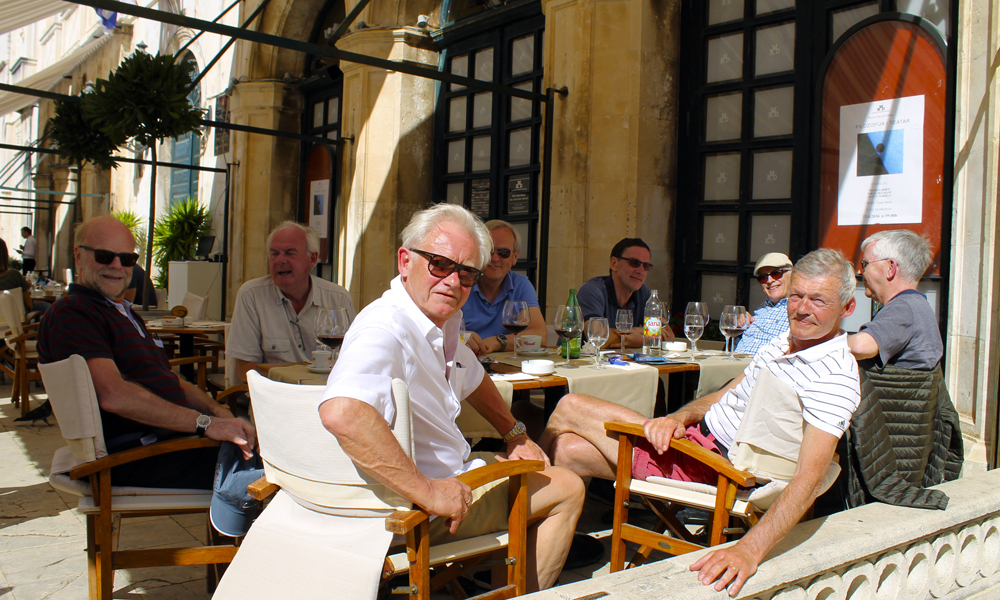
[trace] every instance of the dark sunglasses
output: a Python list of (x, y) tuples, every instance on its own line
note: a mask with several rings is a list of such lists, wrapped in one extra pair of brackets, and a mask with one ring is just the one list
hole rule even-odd
[(512, 253), (512, 249), (502, 248), (494, 248), (492, 253), (496, 254), (503, 259), (508, 259)]
[(783, 275), (789, 271), (789, 269), (777, 269), (767, 273), (761, 273), (756, 276), (757, 281), (761, 284), (765, 283), (768, 279), (770, 277), (777, 281), (782, 279)]
[(424, 257), (428, 260), (428, 272), (435, 277), (441, 278), (445, 278), (457, 271), (460, 284), (464, 287), (472, 287), (478, 282), (483, 273), (480, 270), (473, 267), (459, 264), (449, 258), (413, 248), (408, 250)]
[(95, 261), (100, 264), (104, 265), (108, 265), (112, 264), (115, 258), (118, 258), (122, 267), (131, 267), (135, 265), (138, 259), (139, 255), (133, 252), (125, 253), (116, 253), (109, 250), (97, 249), (87, 246), (79, 245), (80, 248), (93, 252)]
[(646, 271), (650, 271), (653, 266), (653, 264), (649, 262), (644, 262), (635, 258), (615, 257), (619, 260), (627, 262), (630, 267), (634, 269), (641, 267)]

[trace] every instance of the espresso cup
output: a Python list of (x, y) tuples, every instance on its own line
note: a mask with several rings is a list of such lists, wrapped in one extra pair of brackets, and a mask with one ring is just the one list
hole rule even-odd
[(518, 345), (518, 349), (520, 352), (537, 353), (541, 351), (542, 347), (541, 343), (542, 339), (540, 335), (520, 335), (517, 337)]
[(332, 352), (323, 350), (317, 350), (312, 352), (313, 363), (313, 367), (319, 369), (329, 369), (332, 365)]

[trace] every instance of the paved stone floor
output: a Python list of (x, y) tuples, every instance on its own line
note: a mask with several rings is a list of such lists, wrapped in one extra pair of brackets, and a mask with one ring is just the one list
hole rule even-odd
[[(10, 404), (10, 380), (0, 387), (0, 543), (0, 600), (86, 600), (87, 594), (85, 519), (75, 510), (76, 498), (53, 490), (47, 480), (52, 454), (65, 444), (53, 417), (50, 424), (14, 425), (13, 420), (20, 412)], [(115, 572), (114, 599), (197, 600), (211, 598), (206, 589), (205, 566), (136, 569)], [(124, 520), (120, 542), (121, 548), (151, 548), (167, 546), (204, 544), (206, 524), (202, 515)], [(560, 583), (567, 583), (608, 573), (610, 526), (601, 519), (611, 506), (597, 499), (589, 499), (579, 529), (605, 542), (605, 556), (601, 562), (561, 574)], [(34, 389), (32, 408), (45, 399), (43, 391)], [(450, 594), (437, 594), (438, 599), (451, 598)]]

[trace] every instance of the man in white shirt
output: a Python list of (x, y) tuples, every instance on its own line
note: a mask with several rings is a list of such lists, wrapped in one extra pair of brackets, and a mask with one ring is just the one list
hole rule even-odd
[(36, 265), (37, 247), (37, 239), (32, 234), (32, 229), (26, 226), (21, 228), (21, 234), (25, 241), (18, 252), (22, 254), (22, 274), (26, 276), (29, 272), (34, 270)]
[[(383, 296), (362, 310), (346, 334), (341, 355), (330, 376), (319, 412), (325, 427), (332, 432), (355, 463), (370, 475), (439, 518), (430, 523), (432, 543), (441, 539), (460, 539), (506, 528), (506, 481), (472, 490), (454, 476), (495, 459), (549, 459), (527, 436), (523, 424), (515, 420), (473, 351), (459, 341), (460, 311), (490, 258), (491, 236), (476, 216), (457, 205), (440, 204), (415, 214), (402, 234), (403, 245), (397, 251), (398, 276)], [(555, 583), (566, 558), (584, 498), (583, 480), (567, 469), (548, 466), (543, 472), (529, 474), (528, 590), (548, 588)], [(508, 446), (505, 455), (470, 456), (470, 449), (455, 421), (464, 399), (496, 428)], [(395, 377), (405, 381), (409, 389), (415, 450), (413, 461), (407, 457), (387, 426), (396, 418), (390, 383)]]
[(837, 444), (861, 399), (857, 364), (847, 344), (847, 334), (840, 329), (840, 322), (855, 311), (853, 267), (835, 250), (819, 249), (804, 256), (792, 270), (788, 300), (789, 335), (776, 337), (757, 353), (745, 372), (720, 391), (691, 402), (673, 414), (650, 420), (628, 409), (590, 396), (572, 395), (564, 397), (551, 417), (539, 443), (552, 454), (554, 464), (570, 467), (580, 475), (614, 479), (619, 443), (604, 432), (605, 421), (621, 421), (644, 424), (646, 441), (635, 445), (633, 477), (661, 476), (679, 480), (716, 484), (716, 473), (710, 468), (670, 448), (671, 439), (684, 437), (722, 455), (730, 454), (737, 428), (742, 421), (756, 380), (765, 369), (792, 388), (801, 402), (804, 426), (795, 474), (758, 524), (733, 546), (707, 554), (689, 568), (699, 571), (698, 579), (720, 591), (731, 583), (728, 594), (735, 596), (770, 550), (791, 530), (819, 494)]
[(269, 275), (243, 283), (237, 295), (231, 327), (227, 339), (227, 353), (237, 359), (237, 379), (245, 382), (247, 371), (262, 363), (301, 362), (310, 360), (314, 350), (325, 349), (318, 341), (315, 334), (316, 322), (322, 309), (345, 308), (351, 321), (356, 316), (351, 299), (346, 289), (335, 283), (310, 275), (311, 270), (317, 263), (319, 252), (319, 236), (310, 228), (290, 220), (280, 224), (268, 237)]

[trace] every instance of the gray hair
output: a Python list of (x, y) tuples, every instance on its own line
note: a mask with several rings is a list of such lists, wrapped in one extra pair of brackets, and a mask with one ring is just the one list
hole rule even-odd
[(466, 231), (475, 241), (478, 247), (479, 253), (477, 264), (471, 265), (478, 269), (482, 270), (490, 260), (493, 245), (492, 238), (488, 230), (478, 216), (459, 205), (446, 203), (440, 203), (415, 213), (401, 234), (402, 246), (409, 248), (416, 248), (425, 242), (435, 228), (447, 222), (458, 226)]
[(845, 306), (853, 298), (857, 285), (854, 268), (839, 251), (827, 248), (820, 248), (805, 255), (795, 264), (792, 273), (793, 280), (802, 277), (811, 279), (824, 277), (833, 278), (839, 280), (838, 299), (841, 306)]
[(266, 240), (265, 248), (270, 252), (270, 245), (275, 234), (285, 228), (294, 228), (304, 233), (306, 240), (306, 249), (307, 253), (318, 253), (320, 249), (320, 241), (318, 233), (310, 227), (294, 221), (288, 220), (279, 224), (276, 228), (271, 231)]
[(891, 260), (895, 261), (903, 278), (915, 284), (923, 276), (930, 264), (932, 259), (929, 241), (925, 238), (909, 230), (902, 229), (877, 232), (864, 240), (861, 245), (862, 253), (873, 243), (872, 253), (876, 260)]
[(491, 232), (497, 229), (505, 228), (511, 232), (514, 238), (514, 245), (513, 252), (516, 253), (520, 252), (521, 246), (521, 237), (519, 233), (510, 223), (503, 220), (496, 219), (485, 222), (485, 227)]

